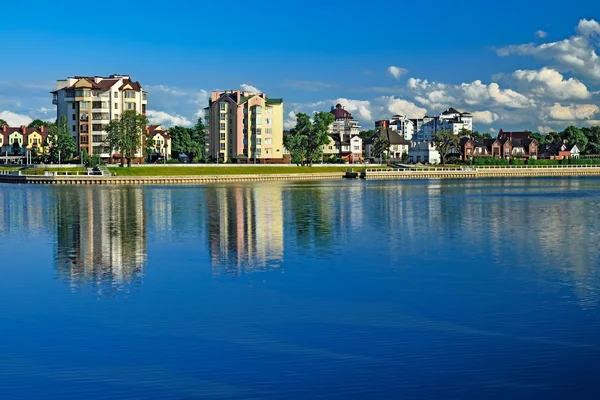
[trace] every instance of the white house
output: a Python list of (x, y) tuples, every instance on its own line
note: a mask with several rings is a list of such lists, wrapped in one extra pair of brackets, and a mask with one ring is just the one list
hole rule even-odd
[(425, 163), (436, 164), (440, 163), (441, 158), (439, 153), (435, 147), (434, 143), (427, 141), (422, 141), (418, 142), (411, 142), (408, 153), (409, 155), (409, 161), (413, 163)]

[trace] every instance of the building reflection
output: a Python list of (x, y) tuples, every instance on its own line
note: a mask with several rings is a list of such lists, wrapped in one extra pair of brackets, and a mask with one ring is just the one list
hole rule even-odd
[(267, 270), (280, 267), (283, 260), (284, 244), (283, 221), (283, 209), (281, 191), (279, 187), (260, 186), (244, 186), (215, 187), (207, 190), (205, 194), (206, 198), (208, 242), (209, 258), (215, 274), (231, 274), (237, 276), (252, 272)]
[(127, 187), (112, 188), (96, 187), (98, 188), (56, 189), (55, 194), (57, 241), (56, 263), (59, 279), (68, 284), (75, 290), (91, 290), (101, 295), (112, 295), (120, 291), (128, 291), (141, 283), (146, 256), (146, 226), (143, 190), (139, 188)]

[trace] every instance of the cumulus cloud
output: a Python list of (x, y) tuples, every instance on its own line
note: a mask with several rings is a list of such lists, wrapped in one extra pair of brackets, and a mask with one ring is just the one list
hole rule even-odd
[(551, 127), (547, 126), (538, 126), (537, 129), (539, 133), (546, 134), (553, 131), (553, 129)]
[(497, 52), (500, 56), (517, 55), (526, 55), (545, 60), (552, 60), (556, 63), (558, 71), (573, 71), (596, 81), (600, 81), (600, 57), (597, 55), (595, 47), (597, 42), (592, 41), (593, 37), (600, 34), (600, 24), (594, 20), (581, 19), (576, 28), (577, 34), (561, 41), (544, 43), (537, 45), (532, 43), (517, 45), (513, 45), (498, 49)]
[(387, 73), (396, 79), (399, 79), (400, 77), (408, 72), (408, 70), (404, 68), (402, 68), (395, 66), (389, 66), (387, 69)]
[(562, 105), (559, 103), (555, 103), (555, 104), (547, 108), (547, 113), (550, 118), (556, 120), (567, 121), (588, 120), (592, 118), (600, 109), (596, 104), (578, 104)]
[(384, 107), (383, 111), (389, 113), (388, 115), (402, 115), (407, 116), (410, 118), (421, 118), (426, 115), (427, 110), (418, 106), (411, 102), (407, 100), (393, 96), (382, 96), (377, 100), (382, 103)]
[(169, 114), (163, 111), (147, 110), (146, 114), (150, 123), (156, 125), (162, 125), (166, 127), (177, 126), (191, 126), (192, 122), (186, 118), (180, 115), (176, 114)]
[(29, 116), (25, 115), (18, 114), (10, 111), (0, 111), (0, 118), (6, 121), (9, 126), (16, 127), (23, 125), (27, 126), (32, 120)]
[(484, 84), (479, 80), (477, 80), (470, 83), (463, 83), (460, 87), (464, 95), (465, 102), (470, 105), (482, 104), (489, 100), (498, 105), (510, 108), (525, 108), (533, 105), (533, 101), (529, 99), (525, 96), (511, 89), (501, 89), (497, 83), (493, 82), (488, 85)]
[(352, 113), (356, 117), (357, 115), (361, 119), (365, 121), (372, 121), (371, 105), (370, 101), (366, 100), (355, 100), (343, 98), (338, 98), (335, 102), (340, 104), (347, 110)]
[(548, 33), (542, 30), (539, 30), (535, 32), (535, 36), (537, 36), (539, 38), (546, 38), (548, 35)]
[(550, 68), (545, 67), (539, 70), (518, 70), (513, 73), (514, 77), (520, 80), (535, 84), (532, 92), (539, 96), (544, 96), (559, 100), (572, 99), (588, 99), (591, 95), (585, 84), (575, 78), (570, 78), (565, 80), (562, 74), (555, 70)]
[(254, 86), (247, 84), (241, 84), (239, 88), (243, 91), (254, 93), (261, 93), (263, 92)]
[(473, 119), (473, 123), (476, 124), (480, 124), (489, 125), (501, 118), (500, 117), (497, 113), (492, 112), (488, 110), (484, 110), (486, 111), (477, 111), (472, 113)]
[(290, 111), (288, 115), (288, 118), (284, 120), (283, 127), (287, 130), (291, 129), (295, 127), (297, 122), (297, 116), (295, 112), (294, 111)]

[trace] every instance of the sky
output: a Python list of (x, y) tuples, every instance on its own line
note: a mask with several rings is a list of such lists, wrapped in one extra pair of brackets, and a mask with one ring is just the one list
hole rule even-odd
[(567, 7), (561, 1), (507, 1), (491, 4), (474, 1), (395, 2), (382, 0), (333, 2), (306, 0), (302, 2), (199, 2), (172, 0), (166, 3), (132, 0), (127, 3), (104, 1), (101, 8), (77, 9), (65, 1), (30, 0), (26, 3), (12, 2), (2, 5), (2, 20), (15, 22), (0, 24), (0, 117), (12, 125), (26, 124), (33, 119), (55, 120), (56, 113), (51, 94), (57, 80), (76, 75), (128, 74), (148, 92), (148, 116), (151, 122), (165, 126), (192, 125), (203, 112), (211, 90), (236, 89), (260, 90), (270, 97), (283, 98), (285, 127), (293, 127), (298, 112), (328, 111), (339, 102), (359, 120), (363, 129), (374, 129), (374, 121), (398, 114), (414, 118), (438, 114), (450, 106), (474, 114), (474, 129), (482, 133), (503, 130), (559, 131), (570, 125), (583, 126), (600, 125), (600, 2), (572, 0)]

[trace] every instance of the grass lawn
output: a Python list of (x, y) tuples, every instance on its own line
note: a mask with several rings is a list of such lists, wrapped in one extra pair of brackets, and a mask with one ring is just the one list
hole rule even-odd
[(252, 174), (289, 174), (346, 172), (346, 168), (352, 168), (347, 164), (346, 166), (316, 167), (295, 167), (273, 166), (258, 167), (248, 166), (206, 167), (179, 167), (175, 166), (137, 167), (113, 167), (109, 168), (111, 173), (116, 172), (118, 176), (183, 176), (206, 175), (229, 175)]
[(21, 170), (22, 174), (29, 175), (44, 175), (46, 171), (53, 172), (59, 172), (59, 175), (65, 175), (65, 173), (72, 174), (76, 174), (77, 172), (81, 173), (86, 172), (86, 168), (74, 166), (71, 168), (54, 168), (50, 167), (44, 168), (25, 168)]

